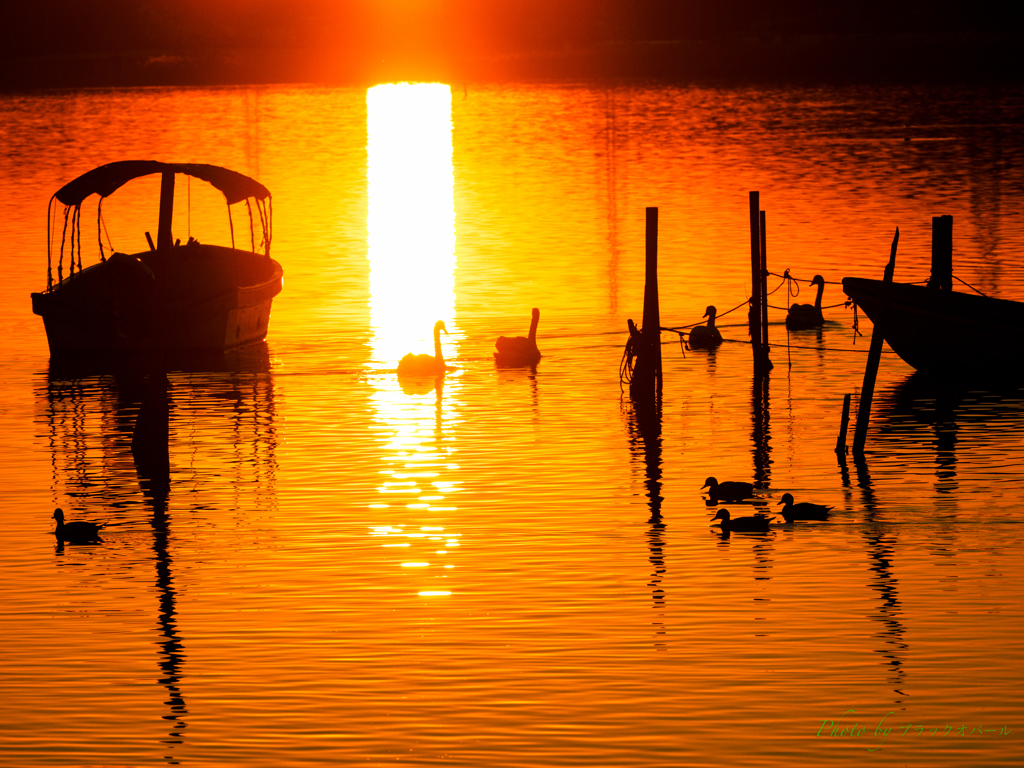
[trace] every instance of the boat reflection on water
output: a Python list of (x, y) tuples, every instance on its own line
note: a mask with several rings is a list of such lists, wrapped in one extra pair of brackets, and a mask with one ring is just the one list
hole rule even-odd
[[(929, 549), (951, 566), (961, 550), (956, 522), (959, 484), (958, 461), (1001, 466), (1007, 445), (1019, 445), (1024, 435), (1024, 388), (1011, 384), (981, 388), (917, 372), (890, 389), (879, 393), (877, 401), (878, 446), (885, 446), (875, 451), (875, 461), (885, 462), (894, 455), (902, 462), (910, 462), (925, 449), (934, 449), (935, 483), (935, 509), (929, 520)], [(869, 584), (879, 595), (877, 610), (868, 616), (879, 624), (876, 636), (882, 644), (879, 651), (889, 671), (889, 682), (898, 706), (904, 699), (905, 661), (909, 650), (894, 565), (900, 548), (900, 527), (887, 525), (864, 456), (856, 458), (856, 476), (861, 495), (859, 502), (849, 501), (863, 509), (865, 545), (873, 578)]]
[(915, 373), (889, 391), (879, 394), (878, 428), (882, 443), (890, 450), (913, 450), (923, 445), (935, 447), (936, 494), (947, 497), (949, 504), (955, 503), (955, 493), (958, 488), (957, 454), (980, 451), (988, 462), (1002, 454), (1008, 445), (1019, 445), (1024, 436), (1024, 388), (1015, 383), (991, 384), (981, 387), (954, 382), (920, 373)]
[[(255, 487), (263, 507), (273, 502), (276, 454), (274, 393), (267, 346), (263, 343), (225, 354), (168, 360), (167, 373), (149, 371), (145, 360), (54, 362), (36, 386), (37, 420), (50, 444), (53, 495), (73, 498), (70, 509), (101, 508), (128, 538), (148, 526), (152, 534), (151, 556), (138, 551), (134, 556), (142, 562), (152, 560), (158, 602), (156, 613), (159, 677), (169, 730), (161, 743), (172, 747), (183, 742), (189, 712), (181, 685), (186, 652), (177, 621), (177, 603), (171, 533), (176, 514), (169, 509), (176, 484), (186, 481), (193, 492), (216, 472), (231, 477), (237, 486)], [(210, 516), (210, 494), (202, 494), (204, 503), (189, 501), (191, 516)], [(139, 450), (141, 423), (147, 408), (154, 414), (144, 439), (149, 442), (148, 452)], [(203, 454), (230, 446), (230, 461)], [(162, 438), (164, 465), (152, 460)], [(181, 499), (200, 497), (191, 493)]]

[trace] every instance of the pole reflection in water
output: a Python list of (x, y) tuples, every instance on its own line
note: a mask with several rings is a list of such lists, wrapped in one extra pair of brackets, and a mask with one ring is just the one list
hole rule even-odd
[(153, 523), (154, 531), (166, 530), (166, 502), (170, 491), (169, 422), (171, 401), (170, 386), (161, 355), (154, 355), (146, 381), (145, 390), (133, 431), (131, 448), (143, 493), (152, 501), (154, 512)]
[(664, 639), (666, 633), (664, 620), (665, 594), (661, 586), (666, 572), (664, 553), (665, 541), (665, 527), (661, 512), (662, 500), (662, 410), (661, 399), (650, 400), (630, 398), (627, 414), (627, 426), (630, 451), (634, 464), (642, 465), (650, 513), (647, 536), (650, 562), (653, 570), (648, 585), (652, 591), (653, 607), (657, 612), (654, 624), (657, 640), (654, 646), (659, 650), (666, 650)]
[(878, 611), (869, 617), (881, 625), (875, 636), (882, 644), (878, 651), (885, 660), (889, 672), (888, 683), (900, 698), (894, 699), (896, 705), (907, 695), (902, 692), (904, 675), (904, 657), (909, 647), (904, 641), (905, 628), (900, 620), (901, 612), (897, 580), (892, 571), (892, 561), (898, 543), (894, 534), (887, 534), (879, 527), (868, 525), (865, 529), (865, 538), (869, 559), (869, 566), (875, 577), (868, 585), (879, 593)]
[[(235, 485), (246, 482), (273, 496), (275, 469), (274, 393), (265, 344), (214, 362), (233, 372), (172, 372), (169, 379), (162, 366), (124, 364), (115, 370), (54, 363), (36, 393), (50, 445), (54, 504), (61, 497), (71, 497), (75, 509), (102, 509), (108, 513), (108, 540), (131, 548), (138, 525), (147, 518), (152, 537), (151, 553), (158, 604), (156, 615), (160, 699), (168, 709), (162, 717), (171, 728), (161, 742), (170, 747), (183, 744), (189, 711), (183, 689), (185, 646), (179, 626), (171, 532), (173, 517), (169, 509), (174, 482), (189, 474), (191, 491), (208, 476), (196, 464), (222, 469), (216, 458), (202, 455), (203, 448), (231, 443), (235, 468), (248, 468), (253, 478), (235, 477)], [(173, 765), (178, 760), (171, 752), (164, 758)], [(202, 507), (204, 515), (211, 513), (208, 501)], [(181, 446), (183, 432), (191, 445)], [(132, 557), (148, 560), (140, 550)], [(186, 451), (192, 460), (181, 460)], [(141, 505), (147, 515), (137, 514)]]
[(176, 600), (168, 542), (170, 521), (167, 510), (170, 487), (170, 383), (167, 378), (162, 353), (153, 355), (133, 434), (131, 447), (142, 492), (152, 507), (153, 546), (159, 602), (159, 622), (162, 638), (159, 665), (163, 674), (158, 681), (168, 690), (166, 704), (171, 712), (163, 717), (173, 724), (165, 743), (179, 745), (182, 741), (188, 712), (179, 684), (184, 653), (178, 634), (176, 618)]
[[(455, 318), (455, 229), (451, 97), (450, 86), (435, 83), (377, 85), (367, 91), (368, 216), (367, 220), (373, 367), (393, 370), (405, 353), (434, 353), (433, 326), (443, 319), (450, 335), (442, 336), (442, 342), (459, 338)], [(452, 594), (449, 577), (461, 535), (438, 522), (451, 519), (457, 510), (449, 498), (458, 491), (456, 450), (451, 428), (458, 423), (457, 396), (460, 387), (457, 375), (402, 379), (391, 373), (376, 377), (370, 405), (380, 425), (383, 482), (377, 488), (382, 499), (369, 507), (387, 511), (383, 523), (370, 528), (370, 536), (388, 537), (382, 547), (399, 554), (392, 564), (417, 574), (417, 594), (428, 597)], [(450, 361), (454, 355), (446, 349), (443, 356)]]
[(909, 646), (903, 641), (905, 628), (899, 618), (901, 614), (897, 580), (892, 571), (892, 561), (897, 547), (895, 533), (888, 533), (879, 517), (879, 510), (868, 466), (864, 454), (856, 453), (854, 457), (858, 486), (861, 491), (864, 514), (863, 529), (870, 570), (875, 574), (868, 586), (879, 593), (878, 611), (868, 617), (882, 626), (874, 636), (883, 644), (877, 651), (885, 660), (889, 674), (888, 683), (899, 697), (893, 701), (898, 704), (905, 695), (902, 691), (904, 670), (903, 657)]
[(935, 449), (935, 502), (937, 508), (955, 511), (960, 487), (957, 453), (982, 452), (989, 461), (998, 462), (1004, 445), (1018, 441), (1024, 433), (1024, 390), (1014, 383), (994, 382), (970, 386), (945, 380), (939, 380), (915, 373), (880, 397), (879, 432), (890, 445), (933, 445)]
[(169, 528), (165, 518), (161, 526), (156, 523), (157, 519), (166, 517), (166, 506), (154, 499), (153, 551), (156, 563), (156, 581), (159, 597), (159, 623), (161, 635), (159, 666), (163, 674), (159, 681), (166, 689), (168, 698), (165, 702), (170, 711), (163, 719), (171, 722), (171, 729), (165, 742), (169, 744), (182, 743), (187, 724), (185, 719), (188, 713), (183, 694), (179, 686), (182, 677), (181, 666), (184, 659), (183, 644), (179, 636), (176, 617), (176, 593), (173, 582), (172, 561), (168, 548)]
[(755, 374), (753, 383), (752, 406), (752, 438), (753, 452), (754, 488), (760, 491), (766, 491), (770, 488), (771, 466), (770, 424), (769, 379), (768, 374)]

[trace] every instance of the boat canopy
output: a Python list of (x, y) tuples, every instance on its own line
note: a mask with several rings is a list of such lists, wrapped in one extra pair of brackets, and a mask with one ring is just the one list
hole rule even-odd
[(270, 196), (269, 190), (254, 179), (232, 170), (214, 165), (187, 163), (166, 163), (157, 161), (131, 160), (110, 163), (91, 170), (62, 187), (54, 196), (66, 206), (76, 206), (92, 194), (97, 194), (104, 198), (110, 195), (128, 181), (142, 176), (167, 172), (181, 173), (198, 178), (211, 184), (223, 193), (229, 205), (251, 198), (263, 200)]

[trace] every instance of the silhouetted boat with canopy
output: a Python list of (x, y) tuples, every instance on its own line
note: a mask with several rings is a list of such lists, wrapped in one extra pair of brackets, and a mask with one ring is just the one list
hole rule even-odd
[[(273, 298), (282, 290), (283, 272), (281, 265), (269, 257), (272, 232), (271, 194), (267, 188), (248, 176), (215, 165), (148, 161), (120, 161), (97, 167), (65, 185), (51, 198), (48, 219), (48, 266), (46, 291), (32, 294), (33, 312), (43, 317), (51, 356), (104, 353), (135, 353), (157, 348), (191, 353), (226, 351), (266, 337)], [(156, 245), (147, 231), (148, 251), (134, 254), (104, 253), (102, 201), (131, 179), (161, 173), (158, 233)], [(208, 182), (225, 196), (231, 233), (231, 247), (203, 244), (191, 238), (183, 245), (171, 238), (175, 174), (183, 174)], [(94, 194), (100, 196), (96, 220), (99, 262), (82, 268), (82, 202)], [(236, 248), (231, 205), (245, 202), (251, 249)], [(63, 232), (54, 224), (58, 203), (64, 205)], [(54, 252), (59, 234), (60, 242), (54, 279)], [(67, 276), (63, 273), (66, 253), (70, 257)]]

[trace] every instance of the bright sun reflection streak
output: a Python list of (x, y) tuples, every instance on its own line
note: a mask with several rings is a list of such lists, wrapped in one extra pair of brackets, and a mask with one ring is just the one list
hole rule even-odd
[[(450, 335), (441, 338), (446, 358), (455, 358), (455, 232), (451, 94), (447, 85), (402, 83), (378, 86), (367, 91), (368, 213), (367, 223), (370, 272), (369, 304), (373, 354), (370, 366), (379, 371), (370, 403), (376, 418), (387, 429), (378, 432), (384, 465), (377, 490), (388, 502), (368, 506), (388, 511), (385, 523), (414, 521), (420, 531), (404, 533), (399, 525), (371, 526), (370, 536), (400, 536), (406, 541), (381, 544), (385, 547), (402, 547), (407, 561), (399, 563), (402, 570), (432, 584), (448, 575), (431, 575), (430, 562), (419, 559), (441, 544), (443, 527), (429, 522), (458, 509), (453, 506), (438, 508), (432, 504), (459, 493), (460, 483), (455, 477), (453, 426), (457, 423), (458, 375), (450, 375), (439, 381), (400, 381), (393, 372), (404, 353), (434, 353), (433, 328), (437, 320), (444, 320)], [(418, 595), (449, 595), (451, 590), (425, 590), (420, 582)]]
[(406, 352), (433, 354), (433, 325), (443, 319), (451, 333), (454, 314), (455, 229), (451, 94), (449, 85), (400, 83), (375, 86), (367, 91), (368, 129), (368, 255), (370, 263), (370, 320), (373, 331), (374, 366), (394, 366)]

